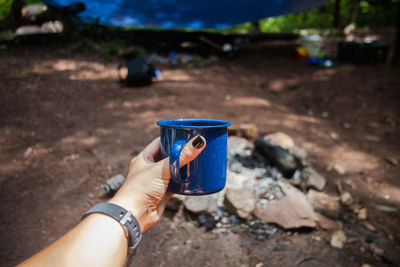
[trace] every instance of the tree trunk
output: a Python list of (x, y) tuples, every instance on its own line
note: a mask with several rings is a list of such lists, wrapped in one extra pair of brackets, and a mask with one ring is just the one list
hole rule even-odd
[(398, 70), (400, 70), (400, 3), (398, 3), (397, 8), (399, 10), (397, 10), (396, 37), (394, 47), (394, 51), (392, 59), (392, 66)]
[(347, 23), (347, 25), (349, 25), (355, 22), (358, 12), (360, 3), (360, 0), (353, 0), (353, 3), (352, 8), (349, 15)]
[(341, 0), (335, 0), (334, 7), (334, 16), (333, 27), (336, 28), (340, 28), (341, 24), (340, 19)]

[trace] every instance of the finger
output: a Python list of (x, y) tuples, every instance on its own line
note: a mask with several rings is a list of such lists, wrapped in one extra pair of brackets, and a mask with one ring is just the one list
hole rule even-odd
[(166, 193), (162, 199), (161, 200), (157, 208), (157, 214), (160, 218), (161, 217), (164, 211), (169, 200), (174, 194), (175, 193), (170, 192), (166, 192)]
[(202, 152), (206, 145), (206, 141), (202, 136), (198, 135), (190, 140), (184, 147), (181, 152), (180, 157), (180, 167), (184, 166), (188, 163), (193, 160)]
[(161, 144), (160, 137), (158, 137), (149, 144), (143, 151), (143, 157), (145, 161), (154, 163), (158, 161), (160, 157), (160, 150)]
[[(181, 168), (182, 167), (184, 166), (188, 163), (193, 160), (203, 151), (206, 146), (206, 141), (203, 136), (198, 135), (189, 140), (182, 150), (180, 156), (180, 160), (179, 164)], [(169, 157), (159, 162), (162, 167), (163, 171), (163, 178), (170, 178)]]

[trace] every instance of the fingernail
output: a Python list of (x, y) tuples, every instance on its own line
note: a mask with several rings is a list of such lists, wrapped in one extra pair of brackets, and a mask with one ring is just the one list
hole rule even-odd
[(199, 149), (204, 145), (204, 141), (202, 137), (200, 136), (198, 136), (192, 143), (193, 147), (197, 148), (195, 149)]

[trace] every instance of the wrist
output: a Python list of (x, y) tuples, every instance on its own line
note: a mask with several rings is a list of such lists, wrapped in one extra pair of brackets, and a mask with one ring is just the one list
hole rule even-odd
[(144, 221), (146, 210), (144, 207), (145, 206), (138, 201), (136, 201), (130, 197), (130, 199), (124, 198), (118, 195), (116, 195), (108, 201), (106, 202), (118, 205), (126, 209), (131, 212), (138, 222), (140, 226), (141, 232), (143, 232), (145, 226), (144, 225)]

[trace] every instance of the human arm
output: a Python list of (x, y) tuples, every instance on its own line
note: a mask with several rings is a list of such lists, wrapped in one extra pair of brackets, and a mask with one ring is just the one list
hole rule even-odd
[[(123, 266), (126, 257), (128, 248), (128, 240), (124, 233), (123, 229), (119, 223), (110, 217), (100, 214), (91, 214), (57, 241), (35, 255), (20, 264), (20, 266)], [(130, 168), (126, 181), (113, 198), (108, 201), (131, 211), (139, 223), (141, 232), (145, 231), (160, 219), (168, 201), (173, 194), (166, 192), (170, 178), (169, 157), (160, 161), (160, 139), (158, 138), (151, 143), (137, 156), (131, 161)], [(182, 151), (180, 161), (183, 166), (198, 156), (205, 147), (205, 140), (201, 137), (193, 137), (186, 145)]]

